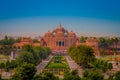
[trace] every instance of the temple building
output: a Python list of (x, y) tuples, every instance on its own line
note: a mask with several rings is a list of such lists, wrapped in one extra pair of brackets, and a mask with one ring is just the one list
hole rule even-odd
[(65, 29), (61, 26), (61, 23), (58, 27), (51, 32), (50, 31), (46, 32), (44, 36), (42, 37), (40, 41), (41, 41), (41, 45), (44, 46), (50, 47), (52, 50), (57, 52), (66, 51), (70, 46), (74, 45), (78, 45), (79, 43), (79, 38), (77, 38), (76, 34), (72, 31), (70, 31), (70, 32)]
[(64, 53), (67, 52), (68, 48), (73, 45), (73, 46), (82, 45), (87, 45), (93, 48), (95, 52), (94, 54), (97, 56), (99, 55), (98, 40), (95, 38), (91, 38), (91, 37), (86, 40), (86, 42), (81, 44), (79, 41), (79, 37), (77, 37), (75, 33), (73, 31), (69, 31), (65, 29), (61, 26), (61, 23), (57, 28), (52, 31), (47, 30), (49, 31), (47, 32), (46, 32), (44, 36), (40, 38), (40, 42), (35, 42), (29, 37), (22, 37), (20, 41), (21, 42), (14, 43), (13, 46), (17, 48), (21, 48), (25, 45), (29, 44), (35, 46), (45, 46), (49, 47), (52, 51), (53, 53), (60, 52)]

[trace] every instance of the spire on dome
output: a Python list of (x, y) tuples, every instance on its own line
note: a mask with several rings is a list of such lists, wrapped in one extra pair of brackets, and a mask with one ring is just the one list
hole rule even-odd
[(62, 27), (61, 23), (59, 23), (60, 25), (60, 27)]
[(61, 28), (62, 28), (62, 26), (60, 22), (58, 27)]

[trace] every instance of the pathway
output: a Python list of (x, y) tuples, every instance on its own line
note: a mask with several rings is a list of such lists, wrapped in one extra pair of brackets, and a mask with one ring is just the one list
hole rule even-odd
[(44, 69), (44, 68), (52, 58), (54, 56), (50, 55), (47, 59), (43, 60), (42, 61), (39, 65), (36, 66), (37, 70), (37, 73), (35, 74), (39, 74), (42, 69)]
[(68, 54), (67, 56), (65, 56), (71, 70), (73, 70), (78, 69), (78, 73), (81, 78), (82, 76), (83, 69), (73, 60), (71, 58)]
[[(78, 73), (80, 77), (81, 76), (82, 78), (82, 74), (83, 70), (74, 60), (73, 61), (69, 55), (67, 55), (65, 56), (71, 70), (78, 69)], [(43, 60), (42, 61), (37, 67), (36, 65), (37, 71), (36, 75), (37, 73), (38, 75), (43, 68), (44, 70), (44, 68), (52, 58), (54, 56), (50, 55), (47, 59)]]

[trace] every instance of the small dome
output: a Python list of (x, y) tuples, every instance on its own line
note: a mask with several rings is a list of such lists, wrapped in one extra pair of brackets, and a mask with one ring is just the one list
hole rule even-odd
[(60, 33), (63, 32), (61, 33), (65, 33), (66, 30), (63, 28), (61, 24), (52, 32)]
[(48, 30), (49, 31), (45, 33), (45, 36), (51, 36), (53, 34)]
[(69, 36), (75, 36), (75, 34), (72, 30), (70, 33), (69, 31)]

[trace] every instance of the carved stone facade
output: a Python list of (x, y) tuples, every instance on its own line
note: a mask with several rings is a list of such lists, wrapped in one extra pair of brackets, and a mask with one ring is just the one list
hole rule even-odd
[(53, 51), (66, 51), (70, 46), (74, 45), (78, 45), (79, 44), (79, 40), (74, 32), (70, 31), (72, 32), (69, 32), (60, 25), (59, 25), (56, 29), (51, 32), (49, 31), (46, 33), (45, 34), (41, 39), (41, 45), (44, 46), (50, 47)]

